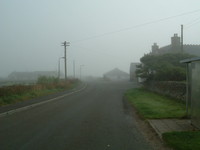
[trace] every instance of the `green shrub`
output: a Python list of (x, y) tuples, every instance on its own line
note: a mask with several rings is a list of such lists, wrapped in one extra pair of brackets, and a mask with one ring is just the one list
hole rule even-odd
[(185, 65), (180, 63), (181, 62), (179, 61), (187, 58), (191, 58), (195, 56), (185, 53), (171, 53), (160, 55), (152, 55), (151, 53), (149, 54), (145, 54), (140, 60), (142, 64), (143, 65), (138, 65), (137, 68), (136, 73), (138, 77), (145, 78), (148, 80), (167, 81), (182, 81), (186, 79), (186, 74)]
[(37, 81), (37, 84), (57, 84), (59, 82), (59, 78), (55, 77), (54, 77), (40, 76)]

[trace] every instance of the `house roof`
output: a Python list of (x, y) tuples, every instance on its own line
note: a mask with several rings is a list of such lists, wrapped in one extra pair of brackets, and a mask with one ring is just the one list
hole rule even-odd
[[(197, 56), (200, 56), (200, 45), (196, 45), (187, 44), (183, 45), (183, 51), (190, 54)], [(172, 45), (169, 45), (159, 48), (159, 53), (162, 54), (170, 52), (173, 52), (174, 49), (173, 49)]]
[(117, 76), (115, 75), (120, 76), (129, 76), (129, 74), (125, 72), (120, 70), (117, 68), (114, 69), (104, 74), (104, 76)]
[(170, 45), (169, 45), (159, 48), (159, 52), (162, 52), (160, 53), (164, 52), (164, 53), (172, 49), (172, 46)]
[(200, 56), (200, 45), (183, 45), (183, 50), (188, 53), (191, 54), (198, 56)]

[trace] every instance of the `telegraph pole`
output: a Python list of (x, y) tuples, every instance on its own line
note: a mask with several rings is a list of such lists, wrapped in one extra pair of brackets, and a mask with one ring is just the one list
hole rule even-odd
[(61, 46), (64, 46), (64, 60), (65, 64), (64, 62), (65, 70), (65, 82), (67, 79), (67, 58), (66, 54), (67, 56), (66, 47), (69, 46), (70, 43), (65, 41), (61, 44), (64, 44)]
[(181, 52), (183, 52), (183, 25), (181, 25)]
[(73, 69), (74, 79), (75, 77), (75, 60), (73, 60)]
[(60, 59), (63, 59), (65, 57), (60, 57), (58, 60), (58, 79), (60, 79)]
[(80, 81), (82, 77), (82, 67), (84, 67), (84, 65), (80, 65)]

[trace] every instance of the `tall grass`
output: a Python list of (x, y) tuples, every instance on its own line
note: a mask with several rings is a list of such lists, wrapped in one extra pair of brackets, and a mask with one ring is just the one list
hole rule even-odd
[(60, 91), (69, 89), (73, 87), (74, 85), (78, 83), (78, 80), (76, 79), (69, 80), (65, 81), (64, 80), (60, 80), (57, 78), (53, 77), (49, 77), (41, 76), (40, 78), (39, 76), (37, 83), (34, 85), (15, 85), (3, 87), (0, 88), (0, 106), (18, 102), (19, 101), (21, 101), (37, 97), (43, 95)]

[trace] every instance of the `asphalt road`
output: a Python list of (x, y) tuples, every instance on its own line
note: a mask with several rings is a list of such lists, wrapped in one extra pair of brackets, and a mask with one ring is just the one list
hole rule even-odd
[(135, 123), (135, 119), (131, 115), (128, 105), (123, 99), (123, 95), (126, 90), (134, 86), (134, 84), (129, 82), (111, 82), (99, 81), (97, 82), (90, 82), (85, 90), (39, 106), (23, 111), (2, 117), (0, 117), (0, 149), (3, 150), (148, 150), (152, 149), (140, 132)]

